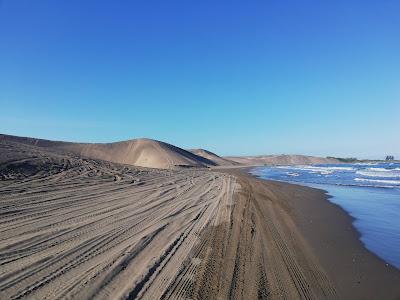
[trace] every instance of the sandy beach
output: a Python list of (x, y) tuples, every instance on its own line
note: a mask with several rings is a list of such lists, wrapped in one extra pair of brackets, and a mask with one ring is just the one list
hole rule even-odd
[[(142, 297), (152, 299), (161, 297), (174, 283), (179, 286), (174, 293), (178, 296), (186, 292), (185, 287), (190, 281), (197, 260), (190, 257), (201, 250), (200, 235), (210, 226), (216, 226), (229, 220), (229, 209), (236, 180), (231, 176), (200, 172), (191, 173), (185, 172), (173, 174), (162, 172), (132, 171), (113, 173), (108, 179), (90, 175), (89, 167), (74, 178), (57, 178), (29, 181), (17, 185), (2, 187), (1, 252), (0, 294), (2, 299), (16, 299), (26, 296), (42, 299), (48, 298), (107, 299)], [(182, 274), (181, 267), (188, 263), (188, 274)], [(12, 188), (13, 193), (6, 192)]]
[[(290, 240), (294, 242), (291, 246), (295, 251), (299, 262), (304, 262), (312, 258), (323, 271), (337, 294), (332, 298), (347, 299), (398, 299), (400, 295), (400, 271), (390, 265), (366, 249), (359, 239), (359, 234), (352, 225), (353, 219), (340, 207), (328, 201), (328, 197), (324, 191), (302, 186), (287, 183), (258, 179), (247, 174), (247, 169), (232, 169), (227, 172), (236, 175), (240, 183), (246, 182), (256, 196), (256, 202), (265, 203), (257, 208), (266, 211), (265, 216), (271, 216), (271, 207), (280, 213), (279, 221), (289, 229)], [(314, 285), (319, 281), (307, 280), (307, 285)], [(275, 204), (269, 208), (265, 205), (268, 201)], [(302, 264), (302, 273), (309, 268)], [(316, 297), (319, 298), (327, 298), (327, 294)], [(302, 254), (307, 260), (300, 259)]]
[(54, 151), (32, 145), (3, 140), (0, 144), (1, 158), (0, 204), (1, 208), (0, 231), (0, 299), (7, 299), (200, 299), (396, 299), (400, 294), (400, 272), (389, 266), (365, 249), (359, 241), (357, 233), (351, 226), (351, 219), (344, 211), (328, 202), (323, 191), (294, 185), (261, 180), (248, 175), (245, 168), (203, 168), (152, 169), (120, 164)]
[(400, 141), (399, 137), (400, 1), (160, 1), (0, 1), (0, 300), (158, 300), (251, 300), (255, 299), (294, 300), (301, 299), (400, 300)]

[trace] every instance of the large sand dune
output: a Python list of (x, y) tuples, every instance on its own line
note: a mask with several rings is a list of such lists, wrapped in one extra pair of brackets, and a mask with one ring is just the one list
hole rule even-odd
[(243, 156), (221, 157), (214, 153), (203, 149), (192, 149), (188, 151), (164, 142), (148, 139), (136, 139), (125, 141), (110, 143), (74, 143), (13, 136), (0, 134), (0, 140), (21, 143), (38, 147), (51, 152), (73, 154), (89, 158), (143, 167), (167, 169), (178, 167), (202, 167), (225, 166), (234, 166), (241, 165), (245, 166), (256, 165), (272, 165), (319, 164), (340, 163), (337, 159), (300, 155), (275, 155), (253, 156)]
[(39, 139), (20, 137), (5, 135), (0, 135), (0, 140), (11, 141), (36, 146), (44, 149), (48, 151), (55, 151), (65, 153), (71, 153), (90, 158), (104, 160), (112, 162), (144, 167), (168, 169), (179, 166), (184, 167), (207, 167), (217, 165), (213, 161), (180, 148), (163, 142), (149, 139), (137, 139), (126, 141), (111, 143), (77, 143), (53, 141)]

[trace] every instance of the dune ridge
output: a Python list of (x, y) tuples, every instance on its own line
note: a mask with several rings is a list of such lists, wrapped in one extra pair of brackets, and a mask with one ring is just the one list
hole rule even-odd
[(214, 162), (217, 166), (232, 166), (239, 165), (239, 163), (222, 157), (210, 151), (204, 149), (198, 148), (200, 149), (191, 149), (187, 150), (198, 156), (204, 157), (205, 158), (209, 160)]
[(20, 143), (41, 148), (51, 152), (73, 154), (89, 158), (96, 159), (142, 167), (168, 169), (179, 167), (197, 167), (204, 168), (220, 166), (229, 167), (237, 166), (274, 165), (301, 165), (342, 163), (334, 158), (329, 158), (301, 155), (274, 155), (252, 156), (235, 156), (221, 157), (214, 153), (204, 149), (195, 149), (185, 150), (176, 146), (160, 141), (145, 138), (109, 143), (79, 143), (59, 141), (53, 141), (26, 137), (22, 137), (0, 134), (0, 140)]
[(56, 141), (23, 137), (19, 137), (7, 135), (0, 135), (0, 140), (15, 142), (43, 148), (48, 151), (63, 153), (69, 153), (95, 159), (99, 159), (116, 163), (126, 164), (143, 167), (166, 169), (177, 167), (204, 167), (215, 166), (216, 163), (206, 158), (175, 146), (164, 142), (143, 138), (111, 143), (79, 143)]

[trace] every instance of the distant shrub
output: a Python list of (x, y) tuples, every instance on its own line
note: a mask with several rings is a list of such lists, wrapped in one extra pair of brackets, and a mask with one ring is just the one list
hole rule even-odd
[(334, 157), (328, 156), (327, 158), (331, 159), (335, 159), (341, 161), (339, 162), (349, 163), (356, 162), (359, 160), (356, 158), (352, 157), (346, 158)]

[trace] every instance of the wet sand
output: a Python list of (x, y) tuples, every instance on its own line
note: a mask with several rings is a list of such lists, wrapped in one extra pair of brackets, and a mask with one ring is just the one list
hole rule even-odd
[(291, 220), (283, 222), (288, 224), (292, 223), (294, 226), (293, 230), (303, 238), (307, 246), (299, 250), (303, 252), (307, 249), (324, 272), (334, 287), (338, 298), (345, 299), (400, 299), (400, 271), (385, 262), (374, 254), (367, 250), (359, 239), (359, 234), (352, 225), (353, 219), (340, 207), (328, 201), (328, 197), (324, 191), (287, 183), (258, 179), (247, 174), (247, 169), (240, 170), (229, 170), (228, 172), (236, 175), (241, 180), (247, 181), (252, 188), (255, 194), (259, 195), (259, 201), (274, 201), (283, 211), (283, 219), (285, 215)]

